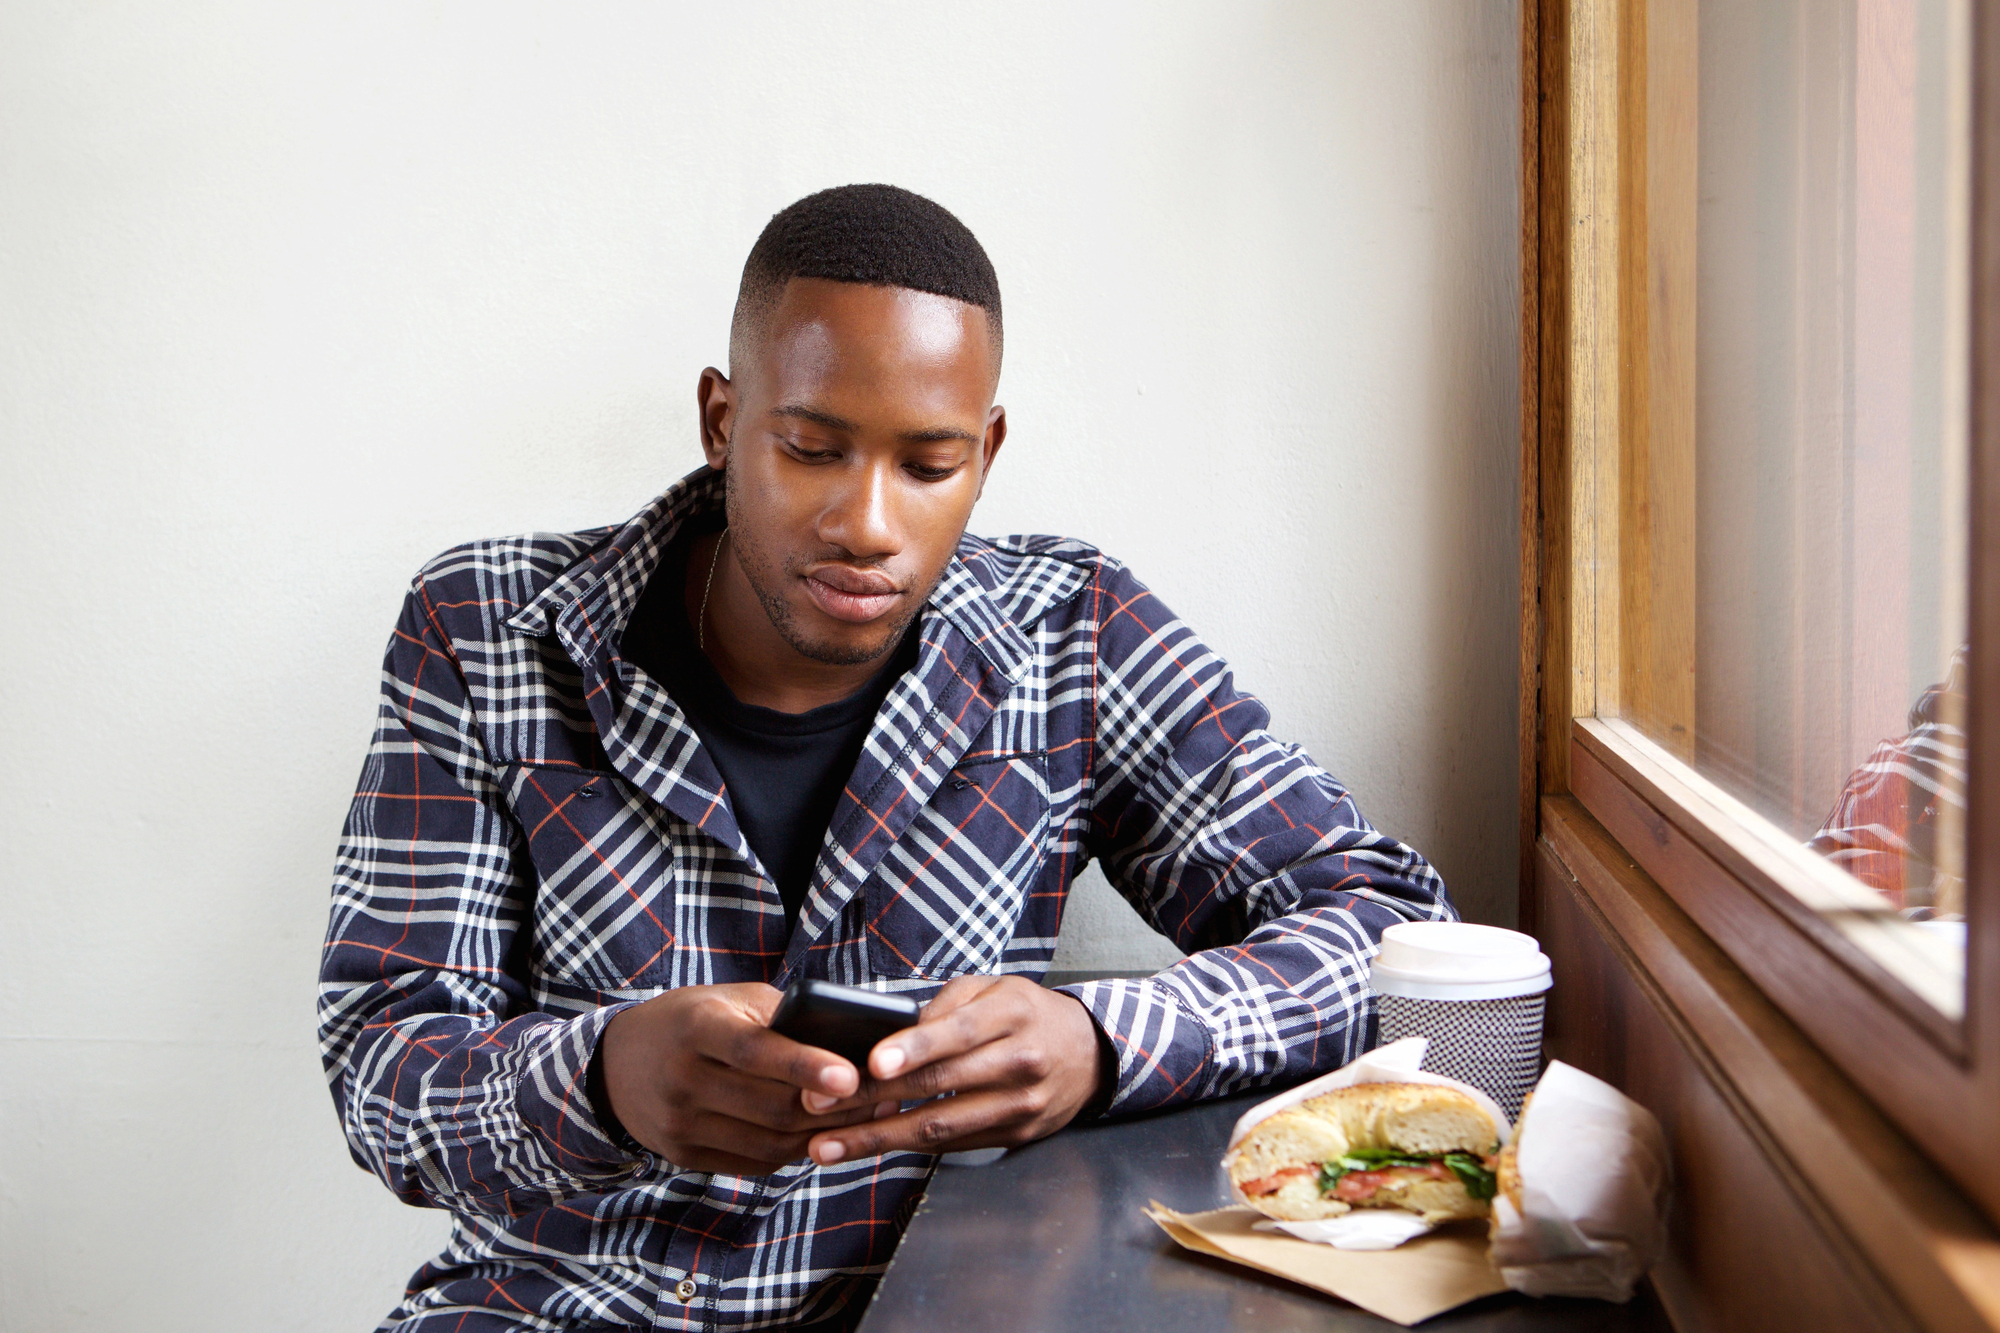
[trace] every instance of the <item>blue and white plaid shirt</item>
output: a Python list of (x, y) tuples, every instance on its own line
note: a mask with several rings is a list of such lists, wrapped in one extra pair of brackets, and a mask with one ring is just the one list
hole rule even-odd
[(619, 655), (621, 629), (674, 534), (691, 515), (721, 507), (721, 475), (694, 473), (622, 527), (476, 543), (444, 553), (417, 575), (387, 653), (379, 721), (339, 849), (319, 998), (323, 1059), (352, 1154), (408, 1203), (450, 1208), (458, 1219), (448, 1249), (420, 1270), (384, 1328), (404, 1330), (750, 1329), (856, 1318), (923, 1190), (935, 1158), (913, 1152), (752, 1177), (686, 1172), (653, 1155), (621, 1152), (594, 1119), (585, 1077), (600, 1032), (618, 1008), (681, 985), (819, 977), (927, 997), (958, 974), (1045, 973), (1072, 881), (1093, 856), (1141, 916), (1192, 956), (1155, 977), (1073, 986), (1119, 1053), (1113, 1113), (1165, 1106), (1331, 1069), (1364, 1050), (1373, 1025), (1367, 963), (1387, 925), (1453, 915), (1440, 879), (1415, 851), (1373, 830), (1336, 780), (1266, 730), (1267, 710), (1235, 687), (1225, 664), (1121, 565), (1085, 544), (1054, 538), (964, 539), (920, 617), (918, 664), (887, 695), (830, 824), (805, 906), (789, 939), (778, 891), (742, 837), (718, 774), (670, 692)]

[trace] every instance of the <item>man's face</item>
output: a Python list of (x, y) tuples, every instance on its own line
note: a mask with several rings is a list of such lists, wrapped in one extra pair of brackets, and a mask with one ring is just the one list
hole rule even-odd
[(730, 546), (772, 625), (796, 652), (815, 662), (848, 666), (870, 662), (889, 652), (935, 588), (962, 534), (1005, 433), (1004, 409), (993, 406), (994, 368), (986, 312), (974, 306), (914, 290), (794, 278), (730, 382), (707, 370), (701, 385), (704, 444), (711, 465), (725, 470)]

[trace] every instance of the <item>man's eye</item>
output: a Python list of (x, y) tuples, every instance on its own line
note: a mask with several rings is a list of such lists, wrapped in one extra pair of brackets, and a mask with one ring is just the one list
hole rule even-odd
[(816, 463), (830, 461), (838, 455), (832, 450), (806, 448), (796, 444), (787, 444), (788, 451), (796, 458), (807, 463)]
[(942, 481), (953, 475), (958, 469), (957, 465), (945, 466), (932, 466), (912, 463), (908, 468), (909, 472), (919, 480), (930, 482)]

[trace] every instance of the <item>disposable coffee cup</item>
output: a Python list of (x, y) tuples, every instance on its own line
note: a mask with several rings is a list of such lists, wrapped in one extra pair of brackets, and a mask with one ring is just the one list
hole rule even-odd
[(1545, 1001), (1552, 982), (1551, 964), (1533, 937), (1511, 930), (1460, 922), (1403, 923), (1386, 929), (1370, 977), (1378, 1000), (1378, 1039), (1381, 1045), (1414, 1035), (1430, 1039), (1421, 1068), (1467, 1082), (1489, 1094), (1514, 1120), (1540, 1074)]

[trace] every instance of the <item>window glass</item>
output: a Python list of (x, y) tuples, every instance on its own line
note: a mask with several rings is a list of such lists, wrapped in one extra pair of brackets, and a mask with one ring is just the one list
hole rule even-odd
[(1799, 856), (1815, 906), (1943, 1010), (1963, 1008), (1967, 510), (1969, 26), (1965, 0), (1704, 0), (1699, 9), (1695, 346), (1694, 741), (1673, 747)]

